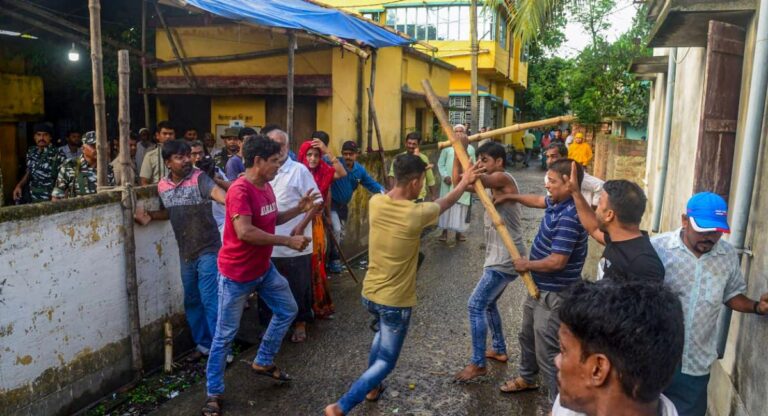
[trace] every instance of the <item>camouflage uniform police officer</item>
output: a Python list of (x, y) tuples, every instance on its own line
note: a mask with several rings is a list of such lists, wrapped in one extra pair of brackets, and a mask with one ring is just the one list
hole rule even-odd
[[(95, 194), (97, 191), (97, 153), (95, 132), (91, 131), (86, 133), (83, 137), (82, 154), (78, 157), (71, 159), (62, 165), (59, 171), (55, 186), (52, 192), (52, 199), (57, 200), (65, 198)], [(107, 164), (108, 172), (108, 185), (114, 185), (114, 176), (111, 166)]]

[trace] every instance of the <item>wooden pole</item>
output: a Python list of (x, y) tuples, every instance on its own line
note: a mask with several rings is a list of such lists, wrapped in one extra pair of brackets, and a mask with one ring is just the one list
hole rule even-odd
[(107, 186), (108, 170), (110, 151), (107, 140), (107, 135), (104, 92), (100, 13), (101, 9), (99, 0), (89, 0), (90, 26), (91, 36), (90, 43), (92, 66), (93, 99), (95, 116), (95, 130), (97, 142), (97, 187), (102, 187)]
[[(568, 123), (576, 120), (577, 118), (571, 115), (561, 116), (535, 121), (524, 123), (520, 123), (493, 130), (490, 130), (484, 133), (480, 133), (469, 136), (469, 141), (472, 142), (479, 141), (483, 139), (495, 137), (532, 128), (541, 127), (563, 123)], [(438, 143), (438, 148), (440, 149), (448, 147), (452, 145), (450, 141), (443, 141)]]
[(154, 2), (154, 7), (158, 18), (166, 34), (173, 53), (188, 83), (191, 88), (196, 88), (197, 86), (196, 82), (191, 72), (185, 63), (179, 52), (174, 38), (170, 28), (167, 25), (158, 2)]
[(470, 129), (477, 132), (480, 128), (479, 121), (479, 109), (478, 86), (478, 41), (477, 18), (477, 0), (471, 0), (470, 5), (470, 26), (471, 68), (470, 75), (471, 87), (470, 108), (471, 118)]
[(173, 334), (172, 325), (169, 319), (164, 322), (164, 372), (168, 374), (172, 373), (173, 369)]
[[(205, 63), (220, 63), (272, 57), (279, 56), (284, 56), (287, 51), (283, 48), (265, 50), (227, 55), (195, 57), (186, 57), (184, 60), (185, 64), (190, 65)], [(296, 49), (295, 54), (307, 53), (312, 52), (329, 50), (335, 47), (324, 43), (315, 45), (307, 45)], [(169, 61), (148, 63), (147, 68), (164, 68), (176, 66), (180, 63), (174, 59)]]
[(119, 158), (121, 170), (116, 174), (120, 175), (120, 184), (134, 183), (135, 169), (132, 165), (129, 146), (130, 128), (130, 73), (129, 52), (121, 49), (118, 53), (118, 80), (119, 104), (118, 111), (119, 141), (120, 147)]
[[(449, 123), (444, 110), (437, 96), (433, 90), (429, 81), (425, 79), (422, 84), (427, 100), (445, 133), (449, 139), (454, 149), (455, 156), (461, 164), (464, 170), (469, 169), (470, 161), (467, 153), (462, 144), (455, 136), (452, 127)], [(513, 259), (519, 259), (520, 255), (514, 243), (504, 222), (499, 215), (492, 201), (486, 192), (484, 187), (481, 181), (475, 181), (474, 188), (477, 195), (491, 218), (493, 223), (505, 246), (510, 253)], [(521, 277), (531, 297), (539, 298), (539, 291), (529, 272), (521, 273)]]
[(378, 151), (381, 161), (381, 168), (382, 182), (387, 190), (388, 188), (387, 184), (388, 184), (386, 172), (386, 166), (384, 154), (384, 150), (382, 142), (381, 134), (376, 113), (374, 101), (373, 91), (369, 88), (367, 91), (369, 100), (369, 112), (371, 116), (376, 133), (378, 147), (379, 147)]
[(141, 0), (141, 48), (142, 56), (141, 60), (142, 70), (142, 91), (144, 111), (144, 127), (149, 127), (151, 124), (149, 101), (147, 89), (148, 87), (148, 69), (147, 67), (148, 63), (146, 59), (146, 34), (147, 12), (146, 0)]
[(289, 32), (288, 37), (288, 70), (286, 86), (287, 86), (287, 102), (286, 125), (286, 131), (290, 139), (293, 140), (294, 124), (294, 85), (295, 63), (296, 35), (292, 32)]
[(122, 201), (126, 283), (132, 359), (132, 368), (136, 379), (142, 376), (143, 370), (138, 293), (138, 286), (135, 255), (136, 249), (134, 235), (134, 199), (133, 184), (135, 173), (130, 154), (129, 142), (130, 130), (130, 73), (129, 52), (121, 49), (118, 53), (118, 74), (119, 96), (118, 120), (119, 128), (120, 152), (119, 157), (121, 170), (117, 173), (122, 178), (120, 183), (124, 186)]
[[(359, 146), (362, 146), (363, 134), (363, 127), (362, 123), (363, 117), (364, 89), (364, 74), (365, 60), (361, 58), (358, 58), (357, 88), (356, 95), (356, 112), (355, 116), (356, 140)], [(369, 147), (370, 143), (368, 143)]]
[(333, 232), (333, 228), (331, 224), (327, 224), (324, 219), (324, 225), (326, 230), (330, 230), (330, 232), (326, 231), (332, 243), (336, 248), (340, 258), (345, 265), (349, 274), (356, 283), (360, 283), (353, 271), (351, 266), (343, 252), (341, 247)]
[[(374, 95), (375, 89), (376, 63), (377, 53), (374, 48), (371, 52), (371, 71), (369, 85), (369, 90), (368, 99), (371, 100)], [(369, 106), (368, 116), (367, 131), (367, 148), (368, 152), (372, 152), (373, 125), (373, 119), (372, 114), (370, 110), (371, 107)]]

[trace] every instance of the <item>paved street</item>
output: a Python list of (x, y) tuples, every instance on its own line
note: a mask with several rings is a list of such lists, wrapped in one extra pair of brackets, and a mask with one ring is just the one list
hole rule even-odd
[[(437, 242), (437, 230), (425, 238), (421, 247), (427, 258), (419, 274), (418, 285), (419, 303), (414, 311), (408, 336), (397, 367), (387, 380), (388, 390), (377, 404), (362, 403), (351, 415), (546, 415), (549, 411), (542, 393), (532, 392), (512, 396), (499, 394), (498, 387), (505, 379), (514, 375), (519, 354), (517, 335), (521, 319), (521, 306), (526, 295), (523, 284), (517, 281), (508, 287), (500, 302), (511, 364), (490, 363), (490, 375), (474, 383), (458, 384), (452, 382), (452, 375), (467, 364), (470, 356), (470, 341), (466, 302), (480, 274), (483, 261), (482, 236), (482, 207), (477, 202), (472, 209), (472, 225), (466, 242), (457, 244), (450, 240), (448, 244)], [(285, 342), (276, 362), (296, 379), (289, 385), (280, 386), (264, 378), (251, 375), (247, 364), (255, 355), (255, 347), (244, 352), (226, 374), (225, 415), (320, 415), (325, 405), (338, 399), (365, 368), (372, 333), (369, 329), (369, 316), (360, 303), (360, 288), (345, 274), (332, 279), (332, 290), (337, 310), (334, 320), (318, 322), (310, 328), (308, 342), (298, 345)], [(197, 415), (204, 398), (204, 384), (190, 389), (164, 405), (154, 415)], [(515, 169), (513, 173), (524, 192), (543, 192), (542, 172), (536, 166), (523, 171)], [(541, 211), (524, 209), (526, 242), (529, 246), (538, 226)], [(251, 308), (241, 331), (244, 338), (252, 338), (256, 330)]]

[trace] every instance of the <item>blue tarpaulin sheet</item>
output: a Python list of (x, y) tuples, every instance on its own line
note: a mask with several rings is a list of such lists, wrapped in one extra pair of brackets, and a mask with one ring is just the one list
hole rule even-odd
[(228, 19), (245, 21), (260, 25), (290, 29), (305, 30), (311, 33), (334, 36), (347, 40), (354, 40), (376, 48), (407, 45), (413, 41), (398, 35), (376, 25), (345, 13), (336, 9), (323, 7), (300, 0), (186, 0), (187, 4)]

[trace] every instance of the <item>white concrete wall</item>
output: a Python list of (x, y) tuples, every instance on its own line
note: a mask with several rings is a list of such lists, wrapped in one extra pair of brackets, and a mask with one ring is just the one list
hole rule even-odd
[[(708, 414), (715, 416), (768, 416), (768, 363), (765, 359), (765, 347), (768, 343), (768, 319), (750, 314), (733, 313), (724, 358), (715, 362), (712, 368), (709, 389)], [(665, 232), (678, 227), (687, 201), (692, 191), (705, 65), (705, 48), (679, 48), (677, 54), (678, 63), (669, 165), (662, 214), (661, 231)], [(755, 18), (747, 27), (734, 161), (730, 200), (733, 201), (738, 182), (738, 170), (740, 155), (745, 151), (761, 153), (757, 170), (746, 244), (753, 254), (742, 259), (742, 269), (748, 284), (747, 295), (755, 300), (768, 291), (768, 242), (764, 237), (768, 232), (768, 191), (768, 153), (766, 149), (768, 134), (768, 110), (764, 109), (763, 131), (760, 149), (744, 149), (743, 142), (755, 39)], [(661, 129), (658, 134), (652, 133), (663, 126), (663, 105), (665, 89), (660, 76), (652, 92), (649, 119), (649, 135), (647, 181), (650, 200), (658, 183), (658, 161), (661, 156)], [(649, 200), (649, 208), (642, 224), (649, 229), (655, 204)], [(656, 49), (654, 55), (666, 55), (666, 50)]]
[[(65, 387), (51, 385), (50, 371), (63, 370), (58, 382), (65, 384), (103, 369), (88, 358), (109, 346), (118, 344), (129, 336), (128, 305), (125, 281), (125, 258), (123, 249), (122, 214), (118, 202), (28, 219), (0, 223), (0, 405), (18, 405), (17, 399), (55, 393), (47, 390)], [(176, 243), (169, 222), (159, 222), (146, 227), (135, 227), (141, 322), (143, 326), (183, 312), (182, 296)], [(106, 355), (99, 360), (125, 358)], [(75, 368), (84, 374), (71, 374)], [(116, 363), (103, 362), (104, 368)]]

